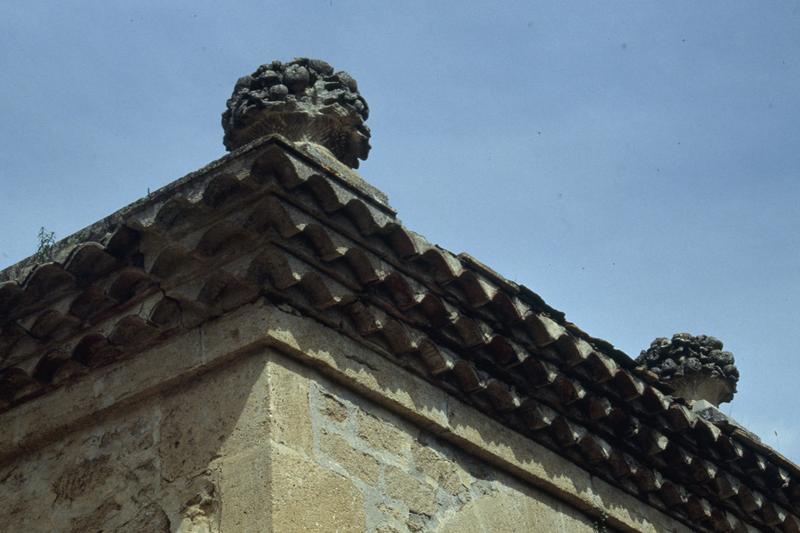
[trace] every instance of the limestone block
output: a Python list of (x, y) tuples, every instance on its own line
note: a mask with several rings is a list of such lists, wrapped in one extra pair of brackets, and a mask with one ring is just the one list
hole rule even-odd
[(387, 362), (384, 357), (340, 335), (334, 336), (317, 323), (298, 317), (275, 308), (267, 308), (262, 311), (268, 320), (265, 330), (271, 339), (295, 356), (310, 362), (327, 373), (337, 375), (337, 380), (348, 381), (348, 387), (362, 393), (367, 393), (373, 398), (380, 396), (385, 406), (425, 425), (435, 424), (445, 428), (447, 424), (447, 406), (448, 394), (442, 390), (432, 387), (423, 380), (409, 373), (399, 372), (396, 366)]
[(322, 396), (322, 405), (320, 409), (321, 413), (327, 418), (333, 421), (341, 423), (347, 419), (348, 415), (347, 407), (331, 394), (323, 391)]
[(439, 532), (444, 533), (481, 533), (489, 530), (495, 533), (515, 533), (521, 531), (538, 531), (574, 533), (590, 533), (594, 531), (592, 524), (588, 519), (563, 506), (542, 501), (540, 499), (549, 500), (548, 496), (522, 493), (512, 490), (504, 489), (479, 498), (470, 502), (464, 507), (441, 521)]
[(162, 414), (159, 449), (163, 477), (169, 480), (203, 471), (215, 457), (234, 454), (269, 439), (268, 391), (265, 368), (266, 358), (251, 356), (238, 360), (232, 365), (200, 376), (192, 383), (165, 394), (162, 403)]
[(356, 421), (358, 436), (376, 449), (385, 450), (397, 455), (406, 456), (410, 448), (412, 438), (409, 433), (399, 428), (389, 421), (375, 416), (360, 409), (357, 413)]
[(256, 447), (239, 454), (223, 458), (214, 468), (218, 471), (220, 508), (220, 531), (227, 532), (255, 533), (269, 530), (266, 526), (270, 523), (271, 517), (269, 479), (271, 473), (270, 444), (266, 441), (262, 447)]
[(320, 449), (322, 453), (340, 465), (350, 474), (360, 479), (366, 483), (374, 486), (378, 484), (380, 473), (380, 463), (372, 456), (365, 452), (357, 450), (340, 435), (322, 429), (320, 436)]
[(270, 481), (272, 516), (271, 528), (264, 528), (260, 531), (286, 532), (319, 531), (336, 533), (365, 531), (364, 495), (347, 478), (327, 470), (305, 458), (301, 455), (276, 443), (272, 456), (272, 475)]
[(269, 415), (272, 426), (272, 439), (291, 448), (311, 456), (313, 439), (311, 428), (311, 410), (308, 397), (310, 384), (305, 374), (306, 370), (295, 362), (279, 356), (279, 358), (271, 359), (268, 365), (270, 394), (269, 403)]
[(435, 450), (425, 443), (415, 440), (411, 446), (411, 451), (414, 465), (418, 470), (434, 480), (437, 485), (451, 494), (456, 494), (470, 485), (473, 480), (472, 476), (454, 460)]
[(378, 520), (379, 525), (376, 527), (376, 531), (383, 531), (387, 532), (396, 531), (401, 531), (405, 530), (404, 525), (409, 516), (408, 510), (391, 504), (384, 498), (381, 499), (377, 506), (377, 510), (382, 516), (382, 520)]
[(404, 502), (412, 513), (416, 513), (431, 516), (435, 514), (438, 508), (436, 492), (436, 488), (430, 484), (419, 480), (408, 473), (394, 466), (390, 466), (386, 469), (384, 478), (386, 494), (392, 498)]

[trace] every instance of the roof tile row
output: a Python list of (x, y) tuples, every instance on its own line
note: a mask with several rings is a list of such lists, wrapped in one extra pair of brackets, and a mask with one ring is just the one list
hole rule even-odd
[(284, 301), (382, 349), (402, 364), (574, 460), (605, 479), (680, 518), (719, 532), (745, 530), (744, 524), (800, 532), (799, 519), (788, 510), (799, 507), (798, 475), (786, 464), (765, 458), (741, 435), (726, 432), (696, 415), (611, 347), (584, 334), (524, 288), (507, 281), (469, 257), (453, 255), (406, 229), (392, 215), (281, 143), (273, 141), (236, 160), (240, 168), (230, 172), (223, 166), (204, 178), (202, 186), (131, 215), (102, 242), (79, 244), (63, 261), (37, 266), (23, 281), (0, 284), (0, 355), (2, 362), (0, 397), (11, 406), (87, 370), (141, 349), (182, 328), (188, 328), (266, 295), (275, 301)]

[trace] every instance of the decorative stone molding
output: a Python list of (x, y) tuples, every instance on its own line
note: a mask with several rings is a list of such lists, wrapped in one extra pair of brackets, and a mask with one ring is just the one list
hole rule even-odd
[(359, 160), (366, 160), (370, 149), (370, 132), (365, 122), (368, 117), (368, 105), (359, 93), (356, 81), (346, 71), (335, 72), (329, 64), (318, 59), (298, 58), (285, 64), (277, 61), (262, 65), (254, 72), (238, 80), (222, 117), (225, 147), (232, 151), (260, 137), (274, 133), (280, 134), (294, 142), (308, 142), (327, 148), (339, 161), (352, 168), (358, 168)]
[(723, 342), (713, 337), (704, 335), (694, 336), (688, 333), (673, 334), (672, 340), (662, 337), (655, 339), (647, 350), (642, 351), (636, 362), (658, 375), (662, 380), (674, 387), (677, 395), (687, 400), (705, 400), (715, 406), (732, 400), (740, 374), (734, 363), (734, 358), (731, 352), (723, 351)]

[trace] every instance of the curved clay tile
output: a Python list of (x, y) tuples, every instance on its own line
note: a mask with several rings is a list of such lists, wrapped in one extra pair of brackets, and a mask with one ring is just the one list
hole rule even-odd
[(41, 264), (34, 268), (28, 276), (23, 284), (25, 291), (29, 293), (34, 299), (39, 299), (43, 298), (52, 299), (56, 294), (67, 291), (73, 288), (75, 283), (75, 279), (70, 273), (65, 270), (61, 264), (54, 262)]
[(156, 284), (154, 279), (140, 268), (134, 267), (124, 267), (118, 274), (108, 291), (108, 295), (113, 298), (118, 302), (125, 302)]
[(202, 202), (207, 206), (213, 208), (221, 207), (245, 196), (252, 192), (253, 188), (243, 183), (232, 174), (221, 174), (210, 180), (206, 186), (202, 196)]
[[(23, 288), (19, 286), (16, 281), (9, 281), (0, 283), (0, 318), (4, 318), (7, 314), (16, 309), (25, 305), (26, 296)], [(28, 301), (30, 301), (32, 297), (28, 296)]]
[(82, 283), (86, 283), (108, 274), (116, 268), (118, 263), (116, 258), (106, 251), (105, 247), (96, 242), (87, 242), (79, 245), (72, 251), (65, 263), (65, 267), (67, 271), (78, 279)]
[(147, 320), (137, 315), (128, 315), (119, 320), (115, 325), (108, 337), (108, 341), (111, 345), (127, 347), (133, 345), (140, 345), (146, 343), (158, 334), (158, 328)]
[(282, 150), (276, 146), (270, 145), (265, 148), (253, 162), (250, 169), (250, 176), (256, 183), (266, 183), (277, 178), (283, 186), (291, 189), (303, 183), (306, 176), (301, 178), (296, 171), (289, 156)]

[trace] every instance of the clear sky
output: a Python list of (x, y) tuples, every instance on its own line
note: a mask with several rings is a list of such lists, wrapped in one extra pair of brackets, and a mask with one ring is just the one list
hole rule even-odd
[(800, 463), (800, 358), (800, 2), (691, 1), (651, 2), (433, 2), (320, 0), (303, 2), (117, 1), (30, 2), (4, 0), (0, 12), (0, 268), (33, 254), (40, 225), (63, 237), (224, 154), (220, 116), (235, 80), (264, 62), (301, 56), (319, 57), (355, 76), (371, 109), (373, 149), (361, 175), (387, 193), (406, 225), (453, 251), (467, 251), (505, 275), (530, 287), (589, 333), (607, 339), (634, 357), (656, 337), (683, 331), (718, 336), (735, 355), (742, 375), (736, 399), (722, 408), (794, 460)]

